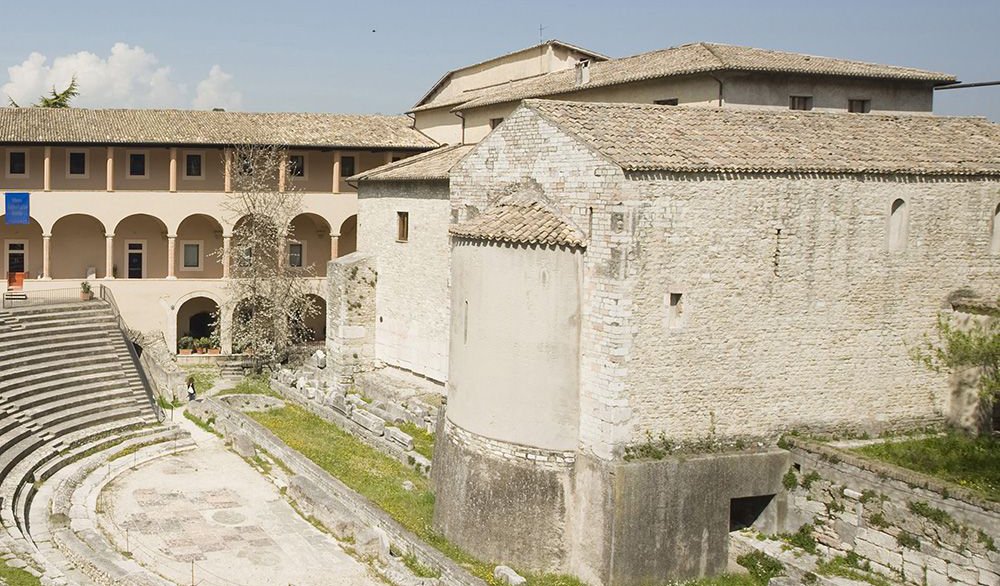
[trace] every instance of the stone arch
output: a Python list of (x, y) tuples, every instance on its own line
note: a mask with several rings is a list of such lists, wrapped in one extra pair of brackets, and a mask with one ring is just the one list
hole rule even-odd
[(5, 215), (0, 215), (0, 259), (3, 275), (8, 285), (12, 285), (11, 279), (16, 277), (10, 274), (11, 269), (22, 268), (22, 271), (16, 271), (21, 275), (16, 278), (20, 283), (21, 279), (34, 279), (42, 276), (43, 268), (43, 229), (40, 223), (33, 217), (29, 217), (29, 224), (21, 224), (7, 225)]
[(325, 340), (326, 336), (326, 301), (322, 296), (312, 293), (304, 295), (304, 300), (310, 304), (312, 311), (301, 318), (301, 323), (297, 324), (300, 329), (296, 334), (296, 339), (306, 342), (315, 342)]
[(338, 257), (344, 256), (356, 251), (357, 241), (357, 215), (353, 215), (344, 220), (340, 227), (338, 246)]
[(102, 278), (106, 277), (106, 240), (107, 228), (101, 220), (91, 215), (75, 213), (62, 216), (53, 224), (50, 245), (50, 277), (57, 279), (73, 279)]
[(178, 224), (176, 235), (175, 273), (178, 278), (223, 278), (223, 269), (220, 252), (223, 246), (223, 238), (224, 228), (218, 220), (207, 214), (196, 213), (187, 216)]
[(137, 213), (122, 218), (115, 226), (113, 252), (113, 269), (117, 278), (165, 278), (168, 273), (168, 230), (166, 224), (158, 218), (147, 214)]
[(902, 252), (907, 248), (909, 216), (909, 207), (906, 201), (901, 198), (897, 198), (891, 204), (889, 212), (888, 237), (888, 248), (890, 252)]
[[(331, 226), (323, 217), (313, 213), (302, 213), (293, 218), (289, 231), (289, 265), (293, 263), (300, 251), (302, 267), (310, 270), (314, 276), (326, 276), (326, 267), (331, 255)], [(293, 246), (297, 247), (295, 255), (292, 250)]]
[(215, 322), (221, 317), (220, 304), (209, 295), (196, 293), (186, 296), (189, 298), (177, 305), (175, 320), (176, 324), (176, 331), (175, 342), (179, 344), (181, 339), (187, 335), (195, 338), (210, 337), (215, 331)]

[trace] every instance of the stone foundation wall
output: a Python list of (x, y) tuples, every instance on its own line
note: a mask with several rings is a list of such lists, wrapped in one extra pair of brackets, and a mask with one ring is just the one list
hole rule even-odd
[(870, 461), (830, 447), (794, 439), (792, 450), (797, 486), (788, 493), (787, 531), (794, 532), (804, 523), (811, 523), (821, 552), (828, 555), (841, 555), (851, 551), (870, 561), (873, 570), (911, 584), (934, 586), (961, 584), (969, 586), (1000, 586), (1000, 505), (922, 475), (885, 464)]

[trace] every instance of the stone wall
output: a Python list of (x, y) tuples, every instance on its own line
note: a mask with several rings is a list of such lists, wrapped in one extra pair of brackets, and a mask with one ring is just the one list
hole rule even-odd
[(355, 373), (370, 370), (374, 367), (375, 317), (375, 291), (377, 279), (372, 256), (361, 253), (351, 253), (328, 263), (327, 335), (326, 346), (329, 356), (329, 368), (332, 372), (332, 382), (342, 388), (353, 387)]
[[(398, 182), (364, 181), (359, 184), (359, 217), (358, 250), (373, 255), (378, 277), (376, 296), (375, 357), (380, 361), (443, 382), (447, 379), (449, 306), (449, 250), (448, 227), (450, 212), (448, 184), (447, 180)], [(405, 242), (398, 239), (397, 212), (408, 212), (408, 237)]]
[(812, 523), (821, 554), (841, 555), (851, 551), (870, 561), (872, 570), (909, 583), (930, 586), (957, 584), (972, 586), (995, 586), (1000, 584), (1000, 506), (975, 494), (916, 473), (858, 457), (844, 451), (799, 440), (793, 440), (792, 452), (797, 486), (788, 493), (787, 531), (794, 532), (804, 523)]

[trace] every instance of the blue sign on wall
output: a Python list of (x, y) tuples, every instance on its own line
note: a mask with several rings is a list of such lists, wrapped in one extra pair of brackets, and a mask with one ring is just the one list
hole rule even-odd
[(7, 192), (5, 195), (5, 222), (8, 225), (21, 224), (30, 224), (29, 197), (29, 193), (25, 192)]

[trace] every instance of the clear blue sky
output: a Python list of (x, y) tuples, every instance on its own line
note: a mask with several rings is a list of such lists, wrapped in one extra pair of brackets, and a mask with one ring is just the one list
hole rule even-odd
[[(139, 89), (83, 87), (91, 106), (204, 104), (240, 93), (230, 104), (245, 110), (400, 113), (409, 107), (447, 70), (539, 42), (539, 24), (544, 38), (556, 38), (616, 57), (703, 40), (910, 66), (952, 73), (964, 81), (1000, 80), (1000, 3), (996, 1), (839, 0), (835, 2), (743, 1), (684, 2), (650, 1), (588, 2), (508, 0), (503, 2), (447, 1), (258, 2), (254, 1), (90, 2), (5, 3), (0, 22), (0, 87), (10, 83), (8, 68), (24, 63), (33, 52), (46, 56), (49, 66), (56, 57), (86, 52), (106, 61), (114, 44), (123, 43), (142, 50), (123, 56), (119, 64), (140, 79)], [(935, 111), (941, 114), (979, 114), (1000, 121), (1000, 87), (936, 93)], [(204, 86), (205, 96), (198, 102), (198, 83), (208, 77), (216, 83)], [(30, 79), (5, 87), (33, 91)], [(50, 83), (51, 77), (35, 79), (36, 85)], [(154, 59), (153, 65), (133, 62)], [(220, 70), (209, 76), (213, 64)]]

